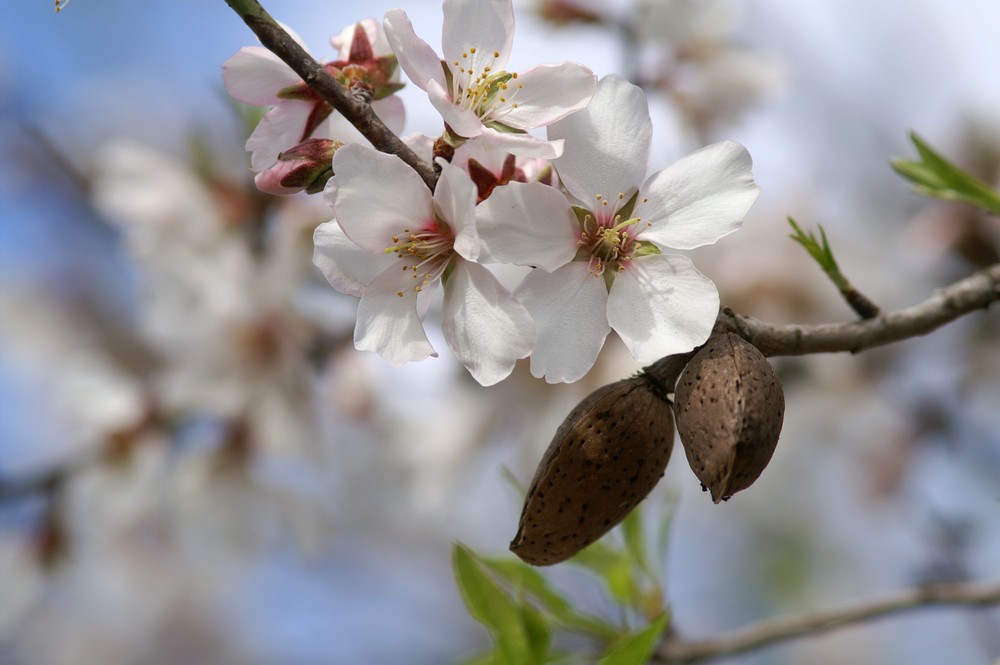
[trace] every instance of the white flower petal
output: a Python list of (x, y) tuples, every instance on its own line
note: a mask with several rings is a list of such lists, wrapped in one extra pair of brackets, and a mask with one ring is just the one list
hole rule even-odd
[(356, 348), (375, 352), (391, 364), (398, 366), (410, 361), (418, 361), (432, 355), (437, 355), (427, 338), (417, 311), (417, 294), (409, 271), (403, 271), (392, 265), (377, 276), (368, 284), (360, 301), (354, 338)]
[[(506, 112), (495, 119), (507, 126), (525, 130), (548, 125), (586, 107), (595, 93), (596, 77), (590, 69), (575, 63), (566, 62), (558, 65), (540, 65), (520, 73), (517, 82), (520, 88), (510, 97)], [(517, 108), (510, 107), (511, 103), (517, 103)]]
[(387, 154), (356, 144), (342, 146), (335, 154), (333, 160), (337, 192), (333, 205), (338, 222), (349, 237), (368, 252), (379, 255), (388, 247), (393, 245), (392, 236), (397, 235), (405, 228), (414, 229), (432, 217), (431, 194), (417, 173), (396, 156)]
[(251, 154), (251, 169), (256, 172), (265, 170), (275, 164), (281, 152), (298, 144), (304, 140), (303, 134), (308, 116), (312, 108), (309, 102), (298, 100), (283, 100), (265, 113), (246, 143), (246, 148)]
[(439, 217), (448, 223), (454, 234), (454, 249), (460, 256), (471, 261), (478, 261), (480, 244), (474, 221), (477, 193), (476, 187), (467, 173), (456, 166), (450, 164), (442, 159), (438, 163), (442, 170), (433, 197), (435, 210)]
[(481, 119), (472, 111), (455, 104), (444, 87), (433, 81), (428, 83), (426, 89), (431, 103), (454, 133), (467, 138), (478, 137), (484, 128)]
[(497, 262), (539, 267), (546, 271), (551, 272), (571, 261), (578, 251), (579, 229), (576, 219), (565, 196), (554, 188), (537, 182), (527, 183), (513, 182), (495, 189), (476, 209), (478, 232), (486, 253)]
[[(377, 56), (390, 54), (391, 50), (387, 42), (380, 25), (373, 18), (366, 18), (359, 21), (372, 47), (373, 53)], [(339, 59), (345, 59), (350, 55), (357, 23), (346, 26), (338, 35), (330, 36), (330, 43), (338, 52)]]
[(434, 81), (443, 87), (446, 81), (440, 58), (428, 44), (417, 36), (406, 13), (400, 9), (393, 9), (386, 13), (383, 24), (387, 41), (397, 58), (400, 67), (417, 87), (427, 90), (427, 82)]
[[(506, 65), (511, 49), (514, 30), (514, 14), (511, 0), (444, 0), (443, 7), (444, 20), (442, 34), (442, 48), (446, 62), (451, 66), (456, 60), (462, 66), (480, 73), (484, 68), (479, 63), (491, 64), (492, 71), (499, 71)], [(470, 52), (475, 47), (476, 53)], [(494, 53), (500, 54), (494, 58)]]
[(572, 262), (551, 273), (535, 270), (529, 274), (515, 292), (515, 297), (524, 304), (535, 323), (537, 334), (536, 346), (531, 356), (531, 374), (537, 377), (544, 377), (548, 383), (576, 381), (587, 373), (593, 365), (611, 328), (607, 320), (607, 292), (604, 280), (591, 274), (586, 262)]
[(512, 371), (517, 359), (525, 357), (530, 353), (535, 337), (533, 323), (527, 311), (496, 279), (485, 267), (466, 261), (458, 261), (444, 288), (443, 319), (443, 333), (456, 358), (464, 365), (478, 382), (485, 386), (492, 385), (507, 377)]
[(283, 89), (302, 82), (301, 78), (277, 56), (264, 47), (243, 47), (223, 63), (222, 70), (223, 81), (230, 95), (237, 99), (246, 103), (260, 106), (277, 104), (281, 100), (276, 94)]
[(720, 302), (718, 292), (713, 282), (696, 270), (689, 259), (681, 256), (649, 255), (634, 259), (627, 269), (617, 274), (609, 294), (607, 312), (608, 319), (636, 360), (643, 363), (652, 362), (664, 356), (689, 351), (707, 339), (717, 318)]
[(648, 162), (652, 126), (645, 95), (641, 89), (616, 76), (610, 75), (601, 79), (588, 107), (548, 126), (548, 139), (566, 139), (563, 155), (554, 162), (557, 173), (569, 192), (582, 202), (590, 204), (598, 193), (610, 199), (637, 186), (644, 180)]
[[(499, 172), (508, 153), (519, 157), (551, 160), (561, 156), (565, 143), (561, 140), (547, 141), (528, 134), (502, 132), (484, 126), (476, 141), (468, 141), (457, 149), (452, 162), (464, 167), (470, 157), (474, 158), (489, 169)], [(468, 146), (468, 153), (460, 152)]]
[(760, 188), (754, 181), (751, 172), (752, 162), (749, 154), (743, 146), (731, 141), (723, 141), (703, 148), (679, 160), (651, 177), (642, 188), (642, 195), (649, 200), (636, 206), (635, 214), (653, 225), (640, 233), (640, 237), (665, 247), (681, 249), (691, 249), (714, 242), (739, 228), (747, 211), (756, 199)]
[(359, 297), (363, 295), (366, 285), (398, 259), (393, 255), (384, 258), (374, 257), (350, 240), (334, 220), (317, 226), (314, 232), (314, 247), (313, 262), (320, 270), (332, 286), (339, 292)]

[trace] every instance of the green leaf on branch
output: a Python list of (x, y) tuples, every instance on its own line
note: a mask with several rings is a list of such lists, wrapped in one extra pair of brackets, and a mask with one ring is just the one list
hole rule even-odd
[(597, 637), (604, 641), (614, 640), (620, 634), (620, 630), (599, 617), (576, 611), (570, 602), (551, 586), (542, 574), (534, 568), (514, 558), (486, 557), (478, 557), (482, 563), (517, 592), (525, 594), (535, 601), (544, 614), (548, 614), (553, 623), (566, 630)]
[(789, 216), (788, 221), (795, 232), (789, 236), (801, 245), (819, 265), (841, 291), (849, 288), (849, 284), (842, 274), (830, 247), (824, 229), (819, 225), (820, 239), (817, 239), (813, 232), (804, 232), (794, 219)]
[(965, 203), (1000, 216), (1000, 192), (946, 159), (934, 150), (915, 133), (911, 132), (910, 137), (920, 156), (920, 161), (897, 159), (890, 160), (892, 167), (902, 176), (913, 183), (916, 191), (921, 194), (940, 199)]
[(457, 583), (471, 615), (487, 628), (495, 647), (493, 662), (497, 665), (519, 665), (523, 663), (541, 663), (545, 662), (551, 640), (551, 629), (539, 612), (527, 604), (517, 602), (487, 574), (483, 563), (470, 549), (457, 544), (453, 549), (452, 564)]
[(645, 665), (649, 660), (669, 621), (669, 614), (663, 613), (644, 629), (638, 632), (627, 635), (610, 647), (602, 656), (596, 665)]

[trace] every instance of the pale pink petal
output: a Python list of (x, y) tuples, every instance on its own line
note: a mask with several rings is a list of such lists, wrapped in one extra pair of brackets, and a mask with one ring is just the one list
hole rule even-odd
[(611, 200), (637, 186), (644, 180), (647, 167), (652, 127), (645, 95), (641, 89), (616, 76), (610, 75), (601, 79), (588, 107), (548, 126), (548, 139), (566, 139), (563, 155), (554, 164), (559, 177), (569, 192), (582, 202), (590, 204), (598, 193)]
[(243, 47), (224, 62), (222, 68), (223, 81), (230, 95), (237, 99), (246, 103), (260, 106), (271, 105), (279, 102), (278, 92), (285, 88), (302, 82), (300, 77), (277, 56), (264, 47)]
[(518, 359), (525, 357), (530, 353), (535, 337), (533, 323), (527, 311), (496, 279), (486, 268), (468, 261), (458, 261), (444, 287), (443, 320), (443, 334), (454, 355), (481, 385), (487, 386), (495, 384), (509, 375)]
[(514, 30), (514, 16), (511, 0), (444, 0), (443, 7), (444, 21), (442, 35), (442, 50), (450, 68), (456, 60), (464, 67), (480, 73), (487, 64), (494, 72), (505, 68), (511, 49)]
[(521, 72), (516, 82), (519, 86), (515, 94), (509, 94), (503, 111), (491, 114), (490, 118), (510, 127), (526, 130), (551, 124), (587, 106), (595, 92), (596, 78), (592, 71), (578, 64), (566, 62), (558, 65), (540, 65)]
[(563, 141), (544, 141), (528, 134), (519, 134), (502, 132), (489, 128), (484, 128), (480, 136), (473, 140), (467, 141), (457, 148), (453, 157), (451, 163), (467, 170), (468, 160), (473, 159), (494, 174), (498, 176), (509, 153), (524, 158), (532, 158), (549, 160), (554, 159), (562, 153)]
[(434, 81), (443, 87), (446, 82), (440, 58), (428, 44), (417, 36), (406, 13), (400, 9), (393, 9), (386, 13), (383, 24), (387, 40), (398, 61), (400, 67), (417, 87), (426, 90), (427, 82)]
[(607, 318), (638, 362), (650, 363), (664, 356), (689, 351), (707, 339), (715, 323), (719, 310), (719, 294), (713, 282), (696, 270), (689, 259), (681, 256), (659, 255), (648, 255), (634, 259), (625, 270), (617, 273), (608, 297)]
[(449, 224), (454, 234), (454, 249), (460, 256), (473, 262), (479, 259), (480, 243), (474, 222), (477, 193), (476, 186), (465, 171), (441, 159), (437, 162), (442, 170), (433, 197), (435, 211), (439, 217)]
[[(372, 102), (371, 108), (376, 114), (391, 131), (397, 135), (401, 133), (405, 125), (405, 108), (403, 100), (398, 95), (391, 95), (389, 96)], [(327, 137), (330, 138), (339, 138), (337, 137)]]
[[(358, 22), (363, 28), (372, 47), (373, 53), (377, 56), (390, 54), (391, 50), (378, 22), (371, 18), (367, 18)], [(338, 34), (330, 37), (330, 43), (338, 52), (339, 58), (344, 59), (349, 56), (355, 32), (355, 23), (347, 26)]]
[(442, 117), (444, 121), (457, 135), (469, 138), (477, 137), (484, 129), (481, 120), (473, 111), (455, 104), (444, 87), (434, 81), (427, 83), (426, 89), (429, 99), (434, 107)]
[(608, 293), (603, 278), (590, 274), (587, 263), (574, 261), (551, 273), (535, 270), (529, 274), (515, 292), (515, 297), (524, 304), (535, 323), (537, 334), (536, 346), (531, 356), (531, 372), (533, 376), (545, 378), (548, 383), (573, 382), (585, 375), (593, 365), (610, 330), (606, 315)]
[(256, 172), (262, 171), (273, 165), (281, 152), (300, 143), (306, 138), (303, 134), (311, 106), (309, 102), (297, 100), (283, 100), (265, 113), (247, 141), (246, 148), (251, 154), (251, 169)]
[(485, 251), (494, 261), (519, 265), (536, 266), (550, 272), (571, 261), (578, 251), (579, 226), (565, 196), (554, 188), (537, 182), (527, 183), (512, 183), (496, 188), (489, 197), (476, 208), (478, 233)]
[(396, 261), (395, 255), (384, 257), (374, 257), (351, 241), (335, 221), (319, 224), (313, 233), (314, 247), (313, 262), (320, 270), (332, 286), (339, 292), (359, 297), (363, 295), (366, 285), (380, 273)]
[(635, 214), (653, 225), (641, 232), (640, 237), (665, 247), (681, 249), (691, 249), (714, 242), (741, 227), (745, 215), (759, 194), (759, 187), (754, 181), (751, 171), (752, 163), (750, 155), (742, 145), (731, 141), (723, 141), (703, 148), (679, 160), (651, 177), (642, 188), (642, 196), (649, 200), (637, 204)]
[(416, 172), (394, 155), (385, 154), (357, 144), (350, 144), (342, 147), (335, 153), (333, 162), (336, 184), (336, 198), (333, 204), (338, 222), (351, 239), (367, 251), (378, 255), (394, 244), (391, 236), (398, 235), (405, 228), (412, 229), (431, 216), (431, 193)]
[(409, 271), (399, 270), (397, 266), (391, 266), (373, 279), (367, 286), (359, 304), (354, 339), (356, 348), (375, 352), (391, 364), (398, 366), (411, 361), (418, 361), (432, 355), (437, 355), (427, 338), (417, 311), (417, 295)]

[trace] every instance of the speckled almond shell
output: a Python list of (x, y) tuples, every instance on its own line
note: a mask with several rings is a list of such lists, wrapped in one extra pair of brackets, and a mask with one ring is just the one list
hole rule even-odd
[(690, 466), (716, 503), (751, 485), (769, 463), (779, 437), (783, 419), (784, 401), (782, 386), (774, 369), (758, 349), (737, 335), (726, 333), (711, 338), (689, 363), (679, 378), (675, 391), (675, 413), (678, 432)]
[(509, 548), (528, 564), (543, 566), (563, 561), (599, 538), (622, 520), (654, 487), (663, 473), (672, 449), (674, 433), (670, 404), (645, 376), (638, 376), (605, 386), (592, 393), (573, 410), (560, 426), (542, 459), (531, 483), (522, 512), (517, 533)]

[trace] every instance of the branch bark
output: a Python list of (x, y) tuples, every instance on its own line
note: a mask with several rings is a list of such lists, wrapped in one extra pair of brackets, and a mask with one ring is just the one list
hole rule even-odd
[(727, 308), (720, 314), (718, 325), (725, 330), (742, 336), (767, 356), (844, 352), (856, 353), (871, 348), (926, 334), (973, 311), (987, 308), (1000, 299), (1000, 264), (994, 264), (942, 289), (926, 300), (910, 307), (890, 312), (884, 312), (873, 318), (849, 323), (809, 325), (776, 325), (738, 314)]
[(370, 104), (356, 97), (342, 85), (298, 44), (256, 0), (226, 0), (227, 4), (239, 15), (258, 38), (263, 46), (275, 54), (290, 67), (319, 95), (358, 129), (361, 134), (378, 150), (398, 156), (419, 174), (429, 189), (434, 190), (438, 176), (433, 167), (424, 161), (390, 130), (372, 110)]
[(982, 607), (1000, 604), (1000, 583), (984, 584), (940, 584), (923, 586), (891, 595), (849, 608), (767, 621), (718, 638), (701, 641), (687, 641), (675, 636), (668, 636), (658, 649), (654, 662), (671, 664), (692, 663), (745, 652), (788, 640), (870, 620), (934, 606), (955, 606)]

